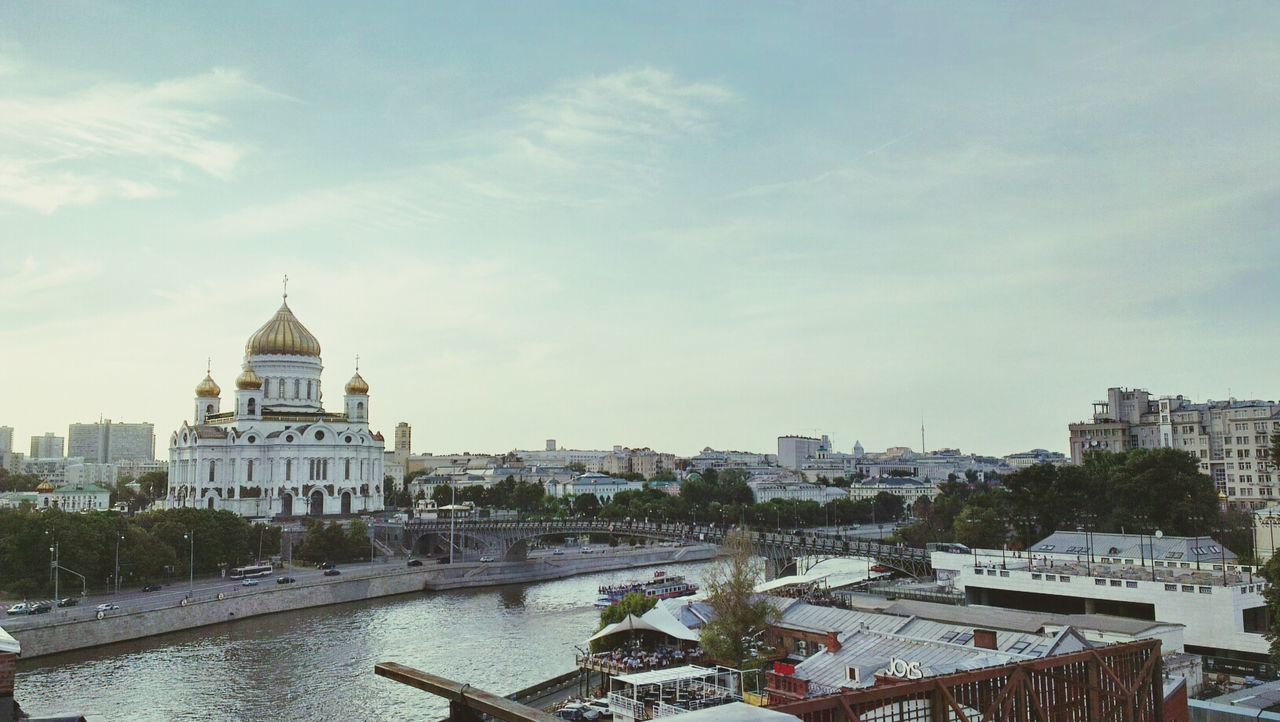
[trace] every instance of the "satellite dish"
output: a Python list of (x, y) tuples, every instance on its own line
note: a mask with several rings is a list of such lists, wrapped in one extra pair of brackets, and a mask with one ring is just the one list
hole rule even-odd
[(1156, 530), (1155, 533), (1155, 537), (1158, 538), (1162, 538), (1164, 533), (1160, 530)]

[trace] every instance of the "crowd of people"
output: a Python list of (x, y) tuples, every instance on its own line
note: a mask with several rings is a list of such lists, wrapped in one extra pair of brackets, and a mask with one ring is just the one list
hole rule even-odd
[(661, 669), (691, 663), (701, 659), (703, 650), (696, 646), (686, 651), (679, 648), (660, 647), (648, 650), (642, 649), (638, 644), (592, 655), (591, 660), (609, 673), (622, 674)]

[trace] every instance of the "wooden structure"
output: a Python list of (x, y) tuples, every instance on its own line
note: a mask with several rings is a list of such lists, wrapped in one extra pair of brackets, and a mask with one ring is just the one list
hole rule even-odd
[(486, 714), (489, 719), (502, 720), (506, 722), (557, 722), (556, 718), (545, 712), (512, 701), (498, 695), (396, 663), (384, 662), (375, 665), (375, 674), (405, 684), (449, 700), (451, 722), (481, 722)]
[(1159, 640), (1143, 640), (983, 669), (911, 681), (885, 680), (875, 686), (773, 705), (771, 709), (795, 715), (805, 722), (1166, 722)]

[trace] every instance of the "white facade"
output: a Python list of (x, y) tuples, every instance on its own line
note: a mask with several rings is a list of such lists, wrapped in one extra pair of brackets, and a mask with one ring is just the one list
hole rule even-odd
[(888, 493), (902, 498), (908, 507), (918, 499), (923, 496), (933, 501), (939, 493), (937, 486), (929, 482), (907, 477), (879, 477), (860, 482), (855, 482), (850, 485), (849, 492), (849, 497), (854, 500), (872, 500), (881, 493)]
[(221, 391), (209, 375), (197, 388), (194, 420), (186, 421), (169, 437), (169, 508), (188, 507), (228, 510), (247, 517), (312, 516), (380, 511), (383, 507), (384, 438), (370, 429), (368, 386), (357, 372), (346, 385), (342, 413), (326, 412), (322, 404), (320, 347), (318, 342), (293, 315), (286, 303), (248, 342), (232, 410), (221, 412)]
[(567, 481), (552, 481), (547, 483), (548, 493), (556, 497), (576, 496), (589, 493), (594, 494), (603, 504), (616, 494), (623, 491), (638, 491), (643, 489), (643, 482), (618, 479), (603, 474), (586, 473)]
[(99, 422), (70, 424), (67, 439), (67, 456), (83, 457), (88, 463), (114, 463), (120, 461), (149, 461), (155, 458), (155, 443), (154, 426), (150, 423), (134, 423), (112, 422), (109, 418)]
[(811, 501), (824, 505), (834, 500), (847, 497), (845, 492), (841, 489), (811, 483), (794, 481), (777, 478), (748, 480), (747, 485), (751, 490), (754, 502), (760, 504), (776, 499), (799, 501)]
[(117, 467), (113, 464), (97, 463), (69, 464), (65, 469), (64, 480), (67, 485), (114, 485), (117, 477)]
[(778, 446), (777, 461), (778, 465), (797, 472), (805, 460), (811, 458), (817, 458), (820, 452), (830, 451), (830, 439), (825, 435), (821, 438), (788, 435), (778, 437), (777, 442)]

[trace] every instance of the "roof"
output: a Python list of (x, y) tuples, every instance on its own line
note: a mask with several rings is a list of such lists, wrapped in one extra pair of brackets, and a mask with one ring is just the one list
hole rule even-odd
[(634, 685), (660, 684), (665, 682), (683, 679), (693, 679), (711, 676), (716, 674), (716, 669), (690, 665), (624, 675), (616, 675), (613, 679), (619, 682)]
[[(874, 683), (876, 673), (883, 671), (894, 658), (918, 666), (925, 677), (929, 677), (1032, 659), (1029, 655), (1016, 654), (941, 642), (929, 641), (869, 630), (860, 630), (839, 635), (840, 649), (833, 653), (824, 651), (810, 657), (796, 666), (795, 676), (831, 688), (845, 687), (854, 688), (869, 686)], [(849, 669), (858, 669), (858, 681), (849, 680)]]
[(659, 601), (657, 606), (664, 608), (683, 625), (691, 629), (699, 628), (715, 618), (715, 611), (704, 601), (690, 601), (682, 599), (665, 599)]
[(1024, 611), (993, 607), (973, 606), (959, 606), (921, 601), (904, 600), (896, 602), (884, 610), (887, 614), (918, 617), (931, 620), (987, 629), (1038, 633), (1046, 626), (1070, 626), (1081, 629), (1137, 636), (1149, 630), (1160, 627), (1181, 627), (1186, 625), (1176, 623), (1136, 619), (1099, 614), (1075, 615)]
[(741, 702), (734, 702), (727, 704), (672, 716), (665, 718), (682, 722), (773, 722), (796, 721), (802, 719), (793, 715), (765, 708), (757, 707)]
[(1238, 690), (1213, 698), (1209, 701), (1234, 707), (1268, 711), (1280, 711), (1280, 681), (1274, 681)]
[(106, 489), (93, 484), (78, 484), (76, 485), (65, 485), (57, 488), (57, 493), (65, 494), (68, 493), (93, 494), (110, 494), (110, 491)]
[(893, 631), (902, 625), (905, 620), (898, 616), (801, 603), (792, 605), (784, 611), (774, 626), (823, 633), (834, 631), (850, 631), (863, 627), (879, 631)]
[(0, 653), (21, 654), (21, 646), (19, 642), (2, 628), (0, 628)]
[(1027, 551), (1031, 553), (1043, 552), (1057, 554), (1087, 554), (1091, 549), (1094, 556), (1107, 556), (1137, 559), (1149, 559), (1181, 561), (1220, 561), (1237, 562), (1236, 554), (1211, 537), (1179, 537), (1068, 531), (1058, 531), (1031, 545)]

